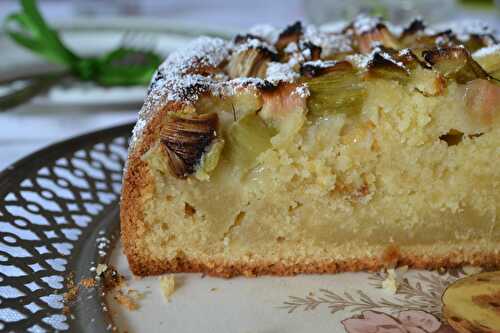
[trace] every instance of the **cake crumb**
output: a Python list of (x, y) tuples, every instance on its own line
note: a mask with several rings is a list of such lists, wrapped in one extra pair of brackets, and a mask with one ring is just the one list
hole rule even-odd
[(105, 264), (98, 264), (96, 268), (96, 276), (98, 276), (98, 277), (102, 275), (108, 268), (109, 267)]
[(97, 284), (96, 283), (95, 279), (91, 278), (85, 278), (81, 280), (79, 284), (84, 287), (88, 289), (93, 287)]
[(113, 296), (116, 301), (121, 305), (122, 305), (131, 311), (135, 311), (135, 310), (139, 309), (139, 305), (133, 297), (131, 296), (130, 291), (126, 295), (122, 290), (118, 290), (114, 296)]
[(137, 291), (138, 290), (133, 289), (129, 289), (127, 292), (128, 295), (133, 298), (137, 300), (141, 300), (144, 299), (145, 295), (145, 293)]
[(170, 296), (174, 293), (175, 289), (175, 279), (174, 275), (170, 274), (169, 275), (165, 275), (160, 277), (160, 286), (162, 290), (163, 295), (165, 299), (165, 300), (170, 301)]
[(76, 284), (75, 283), (73, 274), (71, 274), (67, 277), (67, 281), (66, 285), (67, 291), (63, 294), (63, 298), (65, 303), (68, 303), (76, 299), (76, 298), (78, 294), (78, 285)]
[(69, 306), (68, 305), (64, 305), (62, 311), (63, 314), (65, 315), (69, 315), (71, 311)]
[(396, 269), (392, 268), (388, 269), (386, 278), (382, 283), (382, 288), (392, 293), (393, 294), (395, 294), (399, 288), (400, 284), (403, 279), (404, 274), (408, 271), (408, 266), (403, 266)]
[(477, 274), (481, 272), (482, 272), (482, 268), (480, 267), (468, 265), (462, 267), (463, 272), (467, 275), (472, 275)]
[(63, 309), (63, 313), (67, 315), (70, 313), (70, 303), (76, 300), (76, 299), (78, 295), (79, 286), (75, 284), (74, 277), (74, 276), (71, 272), (66, 279), (66, 286), (67, 290), (63, 295), (63, 302), (64, 304)]
[(106, 292), (114, 289), (119, 286), (124, 282), (125, 282), (125, 279), (113, 266), (109, 265), (104, 273), (101, 277), (104, 290)]

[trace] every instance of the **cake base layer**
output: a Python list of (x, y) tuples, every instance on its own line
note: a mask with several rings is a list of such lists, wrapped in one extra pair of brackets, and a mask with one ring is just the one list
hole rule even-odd
[(133, 255), (129, 257), (130, 268), (134, 274), (141, 276), (156, 275), (170, 272), (174, 273), (181, 272), (201, 273), (213, 276), (228, 278), (241, 275), (251, 277), (265, 275), (290, 276), (300, 274), (325, 274), (360, 271), (377, 271), (389, 267), (406, 265), (412, 268), (421, 269), (437, 269), (459, 267), (465, 265), (479, 266), (492, 269), (500, 267), (500, 256), (493, 242), (488, 251), (475, 251), (473, 246), (469, 245), (458, 250), (459, 246), (454, 245), (436, 246), (423, 246), (413, 247), (402, 250), (395, 246), (391, 246), (373, 251), (374, 257), (364, 256), (333, 260), (323, 259), (295, 262), (283, 260), (276, 262), (272, 262), (261, 259), (244, 260), (231, 262), (223, 259), (208, 259), (193, 258), (183, 255), (179, 255), (171, 259), (161, 260), (154, 260)]

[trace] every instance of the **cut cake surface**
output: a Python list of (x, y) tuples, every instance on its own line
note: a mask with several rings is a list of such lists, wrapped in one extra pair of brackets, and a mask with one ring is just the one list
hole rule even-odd
[(464, 264), (497, 266), (500, 262), (500, 83), (500, 48), (495, 33), (483, 27), (469, 27), (468, 31), (433, 30), (417, 20), (402, 30), (375, 18), (360, 16), (349, 24), (327, 29), (296, 23), (281, 31), (269, 26), (259, 26), (231, 41), (202, 37), (183, 50), (169, 56), (154, 77), (133, 134), (124, 179), (121, 207), (122, 241), (132, 270), (137, 276), (173, 272), (202, 272), (218, 276), (313, 273), (371, 270), (398, 264), (421, 268), (449, 267)]

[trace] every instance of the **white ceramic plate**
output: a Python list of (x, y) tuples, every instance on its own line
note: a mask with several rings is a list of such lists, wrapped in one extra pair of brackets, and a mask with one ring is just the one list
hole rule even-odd
[[(127, 280), (126, 285), (108, 294), (107, 298), (114, 325), (122, 332), (199, 332), (222, 333), (247, 332), (272, 333), (276, 332), (393, 333), (450, 333), (455, 332), (442, 318), (441, 295), (449, 284), (465, 274), (461, 271), (437, 272), (412, 270), (400, 275), (402, 279), (396, 293), (382, 287), (387, 273), (346, 273), (331, 275), (302, 275), (291, 277), (272, 277), (268, 276), (253, 278), (240, 277), (229, 279), (216, 278), (197, 274), (175, 274), (176, 289), (169, 301), (163, 296), (158, 277), (137, 278), (132, 275), (119, 245), (112, 253), (110, 261)], [(114, 300), (119, 289), (125, 296), (129, 290), (138, 291), (144, 298), (136, 300), (140, 309), (132, 311)]]

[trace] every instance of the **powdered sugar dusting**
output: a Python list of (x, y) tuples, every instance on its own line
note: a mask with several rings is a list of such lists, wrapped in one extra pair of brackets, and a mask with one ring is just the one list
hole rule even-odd
[(256, 38), (251, 38), (244, 42), (245, 43), (240, 43), (236, 44), (233, 46), (234, 52), (238, 53), (241, 52), (254, 48), (254, 49), (263, 48), (273, 52), (277, 52), (276, 51), (275, 47), (266, 41), (261, 40)]
[(411, 49), (407, 48), (404, 48), (406, 49), (401, 50), (397, 53), (399, 53), (399, 55), (403, 56), (407, 56), (411, 54), (412, 54)]
[[(369, 54), (355, 54), (347, 56), (345, 59), (350, 62), (355, 66), (360, 69), (366, 69), (369, 65), (374, 59), (375, 55), (378, 55), (382, 57), (386, 60), (389, 61), (405, 70), (406, 70), (406, 66), (402, 62), (398, 61), (388, 53), (383, 50), (379, 47), (375, 47)], [(402, 56), (408, 55), (408, 52), (412, 52), (408, 49), (402, 49), (398, 54)]]
[(291, 93), (297, 95), (301, 98), (308, 98), (306, 97), (310, 96), (310, 92), (306, 84), (296, 87), (295, 90)]
[(381, 22), (380, 18), (376, 17), (368, 16), (364, 14), (360, 14), (354, 19), (353, 24), (354, 30), (355, 30), (357, 34), (363, 34), (371, 31), (377, 27), (377, 25), (381, 23)]
[(366, 68), (369, 62), (373, 57), (369, 57), (371, 56), (367, 54), (351, 54), (353, 55), (348, 55), (345, 59), (353, 64), (355, 67), (360, 68)]
[(238, 78), (234, 79), (224, 82), (222, 82), (222, 86), (223, 94), (227, 96), (231, 96), (236, 94), (240, 89), (249, 88), (254, 88), (256, 89), (260, 87), (267, 86), (267, 81), (259, 78), (254, 78), (250, 77), (248, 78)]
[(297, 45), (297, 42), (292, 42), (287, 45), (283, 51), (290, 56), (288, 63), (291, 67), (293, 67), (311, 59), (313, 55), (309, 46), (305, 44), (304, 40), (300, 40)]
[(208, 68), (217, 66), (229, 56), (229, 47), (227, 42), (219, 38), (200, 37), (192, 42), (184, 49), (178, 51), (171, 54), (159, 68), (152, 80), (146, 100), (138, 116), (138, 120), (133, 131), (129, 149), (133, 149), (144, 129), (149, 118), (163, 105), (168, 102), (180, 102), (187, 103), (192, 102), (197, 99), (199, 93), (215, 86), (216, 81), (211, 77), (198, 74), (192, 74), (193, 68)]
[(246, 86), (258, 87), (264, 85), (266, 81), (264, 79), (258, 78), (248, 77), (244, 77), (246, 78), (236, 78), (226, 82), (224, 82), (225, 85), (235, 87), (248, 87)]
[(228, 55), (227, 42), (220, 38), (213, 38), (204, 36), (196, 39), (187, 45), (187, 47), (179, 51), (172, 53), (160, 67), (160, 69), (170, 65), (176, 65), (178, 70), (183, 70), (192, 65), (194, 61), (197, 61), (203, 65), (212, 66), (216, 66), (226, 59)]
[(312, 25), (307, 25), (304, 30), (304, 39), (309, 41), (318, 46), (322, 48), (321, 57), (327, 57), (333, 54), (341, 52), (349, 52), (353, 50), (351, 46), (351, 42), (348, 36), (340, 34), (326, 32), (319, 29)]
[(374, 51), (376, 51), (372, 56), (376, 53), (383, 57), (385, 59), (402, 68), (405, 69), (405, 67), (403, 63), (399, 61), (397, 61), (389, 54), (379, 49), (375, 49)]
[(299, 50), (297, 43), (293, 42), (291, 42), (285, 47), (284, 52), (291, 53), (298, 52)]
[(201, 37), (190, 44), (183, 50), (171, 54), (159, 68), (150, 86), (149, 101), (156, 103), (166, 98), (166, 101), (193, 101), (197, 98), (196, 94), (189, 94), (189, 90), (195, 90), (207, 87), (214, 82), (214, 78), (192, 72), (197, 68), (215, 68), (229, 56), (229, 50), (228, 43), (221, 39), (215, 38)]
[(330, 60), (316, 60), (314, 61), (308, 61), (303, 64), (303, 66), (312, 66), (318, 68), (328, 68), (334, 66), (337, 62), (338, 61)]
[[(352, 30), (357, 34), (363, 34), (371, 31), (382, 23), (386, 25), (392, 34), (402, 29), (382, 22), (379, 18), (359, 15), (354, 21), (347, 33), (342, 31), (348, 26), (343, 22), (333, 26), (320, 28), (310, 25), (303, 27), (300, 39), (295, 42), (288, 43), (283, 50), (277, 51), (275, 45), (282, 30), (269, 25), (258, 25), (248, 31), (256, 38), (247, 37), (238, 43), (225, 41), (219, 38), (200, 37), (183, 49), (170, 55), (160, 67), (151, 82), (146, 101), (140, 112), (131, 140), (130, 149), (134, 148), (148, 121), (159, 110), (168, 103), (190, 104), (195, 102), (201, 94), (208, 93), (217, 96), (234, 94), (240, 89), (247, 87), (259, 88), (284, 82), (294, 82), (299, 76), (298, 69), (305, 64), (317, 67), (328, 67), (333, 65), (331, 61), (320, 60), (309, 61), (318, 54), (315, 46), (321, 47), (320, 59), (333, 56), (337, 59), (346, 59), (359, 68), (366, 69), (375, 56), (378, 55), (400, 67), (405, 68), (404, 64), (379, 47), (375, 47), (369, 55), (354, 54)], [(265, 48), (273, 53), (272, 58), (288, 62), (267, 62), (266, 78), (238, 78), (229, 80), (228, 74), (221, 69), (221, 64), (230, 59), (231, 55), (251, 48)], [(463, 41), (467, 40), (471, 34), (499, 36), (495, 32), (482, 23), (460, 22), (459, 24), (449, 23), (424, 30), (426, 35), (450, 29)], [(500, 52), (500, 45), (492, 45), (476, 51), (473, 55), (479, 57)], [(308, 94), (307, 85), (302, 85), (293, 92), (303, 97)], [(404, 55), (410, 50), (403, 50), (399, 54)], [(489, 43), (495, 40), (491, 37)]]
[(285, 63), (271, 62), (268, 66), (266, 76), (267, 76), (266, 80), (272, 83), (287, 82), (293, 82), (299, 75), (292, 67), (289, 63)]

